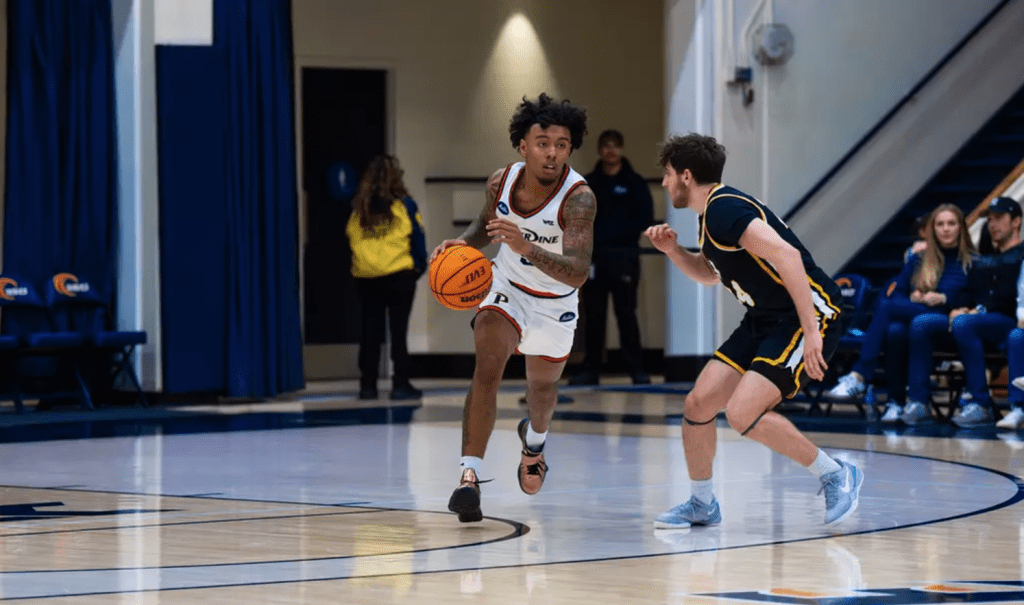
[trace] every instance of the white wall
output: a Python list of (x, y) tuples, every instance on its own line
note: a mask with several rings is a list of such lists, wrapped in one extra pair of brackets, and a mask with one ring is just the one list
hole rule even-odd
[(0, 95), (0, 268), (3, 268), (3, 250), (2, 241), (4, 225), (6, 190), (5, 180), (6, 162), (6, 127), (7, 119), (6, 92), (7, 72), (6, 68), (7, 62), (7, 0), (0, 0), (0, 66), (5, 66), (0, 71), (0, 88), (5, 94)]
[[(794, 55), (786, 65), (765, 67), (754, 64), (755, 103), (745, 109), (734, 91), (726, 97), (724, 140), (731, 154), (726, 176), (751, 181), (743, 185), (782, 215), (844, 156), (846, 152), (925, 76), (996, 4), (999, 0), (859, 0), (855, 2), (822, 2), (811, 0), (771, 0), (775, 22), (787, 25), (794, 35)], [(759, 168), (767, 151), (767, 179)], [(737, 14), (737, 29), (742, 26), (746, 13)], [(761, 181), (740, 176), (759, 173)]]
[[(394, 152), (402, 160), (408, 187), (423, 211), (429, 248), (462, 232), (452, 225), (452, 186), (425, 186), (427, 176), (485, 176), (518, 158), (508, 138), (507, 127), (512, 111), (524, 95), (533, 97), (544, 90), (588, 107), (589, 137), (569, 161), (579, 171), (588, 172), (596, 161), (596, 134), (612, 126), (625, 132), (628, 156), (644, 176), (659, 177), (655, 161), (656, 146), (664, 133), (663, 0), (561, 0), (557, 2), (498, 0), (478, 2), (459, 0), (293, 0), (294, 45), (297, 63), (357, 67), (379, 67), (391, 70), (393, 81)], [(411, 319), (409, 343), (412, 352), (452, 353), (473, 351), (469, 313), (450, 311), (435, 303), (422, 279)], [(641, 326), (644, 346), (661, 348), (664, 299), (660, 257), (644, 260), (645, 279), (642, 294)], [(483, 205), (483, 184), (467, 188)]]
[(118, 258), (117, 327), (122, 330), (141, 330), (147, 332), (147, 343), (140, 347), (134, 361), (137, 373), (144, 389), (154, 391), (162, 390), (162, 342), (160, 300), (159, 215), (156, 117), (155, 29), (154, 0), (111, 0), (117, 122), (119, 187), (118, 192), (119, 224)]
[[(715, 133), (715, 98), (718, 93), (715, 81), (715, 36), (714, 5), (693, 0), (676, 0), (665, 4), (666, 39), (670, 40), (666, 48), (668, 75), (666, 90), (666, 103), (669, 108), (667, 132), (680, 134), (690, 132)], [(704, 355), (713, 350), (718, 342), (715, 310), (721, 295), (720, 286), (706, 287), (690, 280), (671, 263), (665, 263), (665, 278), (670, 294), (667, 301), (665, 354), (672, 356)], [(693, 212), (669, 209), (667, 219), (676, 232), (682, 245), (694, 248), (697, 244), (697, 217)]]
[[(694, 124), (695, 106), (711, 106), (710, 129), (703, 132), (716, 135), (729, 151), (723, 180), (758, 197), (782, 216), (958, 42), (997, 4), (997, 0), (861, 0), (857, 2), (815, 2), (811, 0), (693, 0), (701, 16), (693, 28), (685, 19), (669, 23), (668, 45), (673, 49), (679, 40), (690, 40), (690, 52), (714, 55), (712, 85), (696, 91), (694, 100), (678, 94), (670, 99), (668, 124)], [(794, 33), (794, 56), (783, 66), (762, 67), (746, 57), (743, 32), (753, 10), (760, 11), (754, 25), (762, 21), (784, 23)], [(716, 323), (719, 343), (738, 323), (743, 308), (734, 302), (719, 300), (709, 314), (691, 318), (695, 325)], [(735, 64), (753, 64), (754, 103), (744, 106), (741, 87), (729, 83)], [(670, 284), (667, 307), (674, 310), (692, 299), (691, 289), (675, 283)], [(668, 76), (667, 89), (686, 88), (682, 84), (695, 78), (684, 63)], [(714, 33), (714, 39), (695, 40), (693, 33), (702, 29)], [(681, 355), (691, 352), (679, 347), (666, 347), (666, 355)]]

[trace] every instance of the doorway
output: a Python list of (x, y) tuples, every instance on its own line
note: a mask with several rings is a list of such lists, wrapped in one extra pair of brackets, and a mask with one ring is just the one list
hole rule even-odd
[(299, 145), (301, 151), (300, 172), (302, 194), (303, 302), (304, 354), (307, 379), (358, 378), (357, 358), (361, 316), (351, 271), (351, 254), (345, 228), (361, 174), (372, 157), (388, 151), (390, 124), (388, 105), (388, 71), (380, 69), (359, 69), (317, 66), (300, 66), (301, 139)]

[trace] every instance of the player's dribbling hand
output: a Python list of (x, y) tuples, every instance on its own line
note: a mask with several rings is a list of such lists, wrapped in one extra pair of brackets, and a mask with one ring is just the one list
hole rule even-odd
[(451, 239), (442, 241), (434, 250), (430, 258), (430, 263), (443, 251), (449, 247), (457, 245), (468, 245), (466, 241), (459, 239)]
[(678, 237), (676, 232), (667, 224), (661, 224), (652, 226), (645, 230), (644, 235), (651, 241), (655, 248), (666, 254), (676, 246)]

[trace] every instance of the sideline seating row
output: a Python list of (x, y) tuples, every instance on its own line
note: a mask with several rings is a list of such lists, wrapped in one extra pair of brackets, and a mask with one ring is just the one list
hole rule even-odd
[(121, 331), (115, 329), (108, 296), (96, 284), (66, 271), (52, 276), (40, 290), (31, 281), (9, 273), (0, 274), (0, 359), (0, 398), (13, 400), (17, 411), (22, 413), (24, 399), (56, 400), (74, 398), (86, 409), (94, 409), (94, 393), (113, 392), (123, 378), (133, 390), (138, 403), (145, 406), (147, 402), (132, 363), (135, 348), (147, 342), (145, 331)]
[[(877, 288), (861, 274), (843, 273), (834, 277), (842, 292), (844, 309), (843, 333), (837, 350), (830, 362), (825, 379), (821, 382), (812, 382), (803, 392), (810, 404), (808, 413), (830, 415), (835, 404), (854, 404), (863, 416), (870, 420), (878, 419), (879, 411), (875, 403), (870, 397), (864, 402), (857, 400), (830, 400), (826, 394), (829, 385), (834, 385), (839, 377), (849, 372), (857, 361), (862, 343), (871, 320), (877, 297), (884, 294), (883, 288)], [(964, 385), (963, 373), (955, 343), (950, 335), (948, 342), (940, 344), (933, 352), (935, 386), (930, 404), (939, 419), (947, 420), (952, 416)], [(1005, 352), (986, 350), (985, 356), (986, 366), (994, 377), (1007, 365)], [(869, 384), (882, 383), (877, 376), (867, 377)], [(878, 368), (883, 368), (885, 363), (880, 363)]]

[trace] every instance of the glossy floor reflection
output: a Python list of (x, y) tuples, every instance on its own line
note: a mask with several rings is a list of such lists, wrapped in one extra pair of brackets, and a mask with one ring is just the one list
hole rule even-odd
[(520, 443), (513, 430), (523, 412), (521, 385), (511, 384), (499, 396), (499, 420), (485, 461), (482, 524), (461, 524), (445, 508), (456, 482), (463, 383), (436, 383), (421, 403), (366, 407), (345, 384), (312, 389), (289, 402), (226, 406), (181, 406), (170, 410), (106, 411), (106, 415), (53, 417), (53, 421), (3, 418), (0, 500), (0, 599), (64, 603), (450, 603), (625, 603), (744, 602), (839, 603), (1023, 602), (1022, 448), (1018, 434), (918, 436), (849, 419), (800, 418), (815, 441), (837, 457), (857, 463), (866, 473), (860, 508), (848, 522), (831, 529), (823, 527), (824, 503), (816, 480), (800, 467), (721, 426), (715, 474), (724, 523), (690, 530), (653, 530), (653, 517), (690, 496), (678, 426), (685, 387), (565, 389), (574, 401), (559, 406), (546, 451), (551, 471), (540, 495), (522, 495), (514, 477)]

